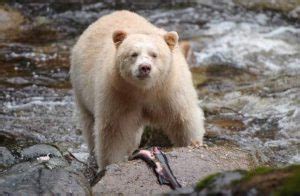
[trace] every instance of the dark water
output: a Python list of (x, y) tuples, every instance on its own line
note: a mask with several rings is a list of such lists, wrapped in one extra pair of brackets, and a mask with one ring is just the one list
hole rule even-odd
[(8, 134), (21, 140), (56, 144), (63, 150), (71, 151), (84, 159), (87, 155), (86, 146), (83, 142), (73, 110), (74, 105), (68, 76), (69, 62), (69, 51), (82, 31), (93, 21), (117, 8), (129, 8), (135, 10), (155, 24), (168, 30), (177, 30), (182, 40), (190, 41), (193, 51), (188, 60), (192, 68), (194, 79), (199, 95), (199, 104), (205, 109), (207, 133), (206, 143), (222, 145), (226, 143), (237, 145), (250, 151), (257, 162), (278, 165), (300, 162), (300, 39), (300, 31), (299, 24), (295, 18), (290, 18), (283, 12), (257, 9), (249, 10), (229, 1), (205, 1), (176, 4), (172, 1), (161, 4), (152, 1), (145, 5), (134, 1), (128, 5), (121, 3), (96, 3), (92, 1), (84, 3), (46, 3), (11, 1), (0, 7), (0, 19), (2, 23), (0, 31), (0, 133)]

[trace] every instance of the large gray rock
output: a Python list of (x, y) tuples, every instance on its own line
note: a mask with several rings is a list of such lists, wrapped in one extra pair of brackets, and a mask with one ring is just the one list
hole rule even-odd
[(87, 181), (82, 174), (71, 171), (66, 167), (61, 167), (62, 165), (60, 163), (60, 167), (53, 165), (49, 169), (49, 165), (38, 162), (23, 162), (25, 163), (20, 163), (14, 166), (0, 175), (0, 194), (29, 195), (55, 195), (59, 194), (64, 195), (68, 194), (85, 195), (91, 195), (90, 187)]
[[(252, 162), (250, 157), (247, 152), (238, 149), (233, 147), (226, 147), (214, 147), (194, 149), (186, 148), (177, 148), (167, 153), (172, 168), (175, 175), (183, 187), (192, 187), (197, 181), (210, 174), (227, 170), (241, 169), (245, 169), (249, 168)], [(129, 195), (142, 194), (146, 195), (164, 193), (171, 191), (168, 186), (161, 186), (157, 183), (157, 179), (150, 169), (146, 165), (143, 161), (137, 160), (137, 161), (115, 164), (108, 166), (105, 176), (93, 187), (93, 193), (102, 195), (119, 194)]]

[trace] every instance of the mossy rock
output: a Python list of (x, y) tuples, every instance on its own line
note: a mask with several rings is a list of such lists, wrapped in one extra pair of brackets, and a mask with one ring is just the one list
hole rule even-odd
[(300, 195), (300, 165), (294, 165), (283, 168), (279, 168), (261, 167), (248, 171), (238, 170), (230, 172), (226, 172), (214, 174), (209, 176), (197, 183), (194, 191), (199, 192), (202, 194), (215, 195), (219, 194), (240, 195), (245, 195), (251, 192), (255, 195)]
[(216, 178), (220, 176), (220, 173), (215, 173), (217, 174), (213, 174), (208, 176), (199, 182), (197, 184), (195, 189), (197, 190), (201, 190), (212, 184), (215, 179)]

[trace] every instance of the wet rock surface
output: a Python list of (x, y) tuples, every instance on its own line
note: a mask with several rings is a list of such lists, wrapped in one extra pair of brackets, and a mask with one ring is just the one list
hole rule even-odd
[[(192, 187), (198, 179), (200, 179), (210, 174), (221, 171), (239, 169), (247, 169), (253, 165), (251, 158), (247, 152), (244, 152), (237, 148), (233, 147), (216, 147), (212, 147), (195, 149), (189, 148), (178, 148), (170, 150), (166, 153), (171, 167), (179, 183), (184, 187)], [(170, 191), (169, 187), (165, 185), (162, 186), (158, 184), (156, 177), (150, 168), (149, 169), (144, 161), (131, 161), (126, 163), (115, 164), (108, 166), (105, 175), (93, 188), (93, 193), (103, 195), (116, 194), (133, 195), (137, 195), (141, 194), (145, 195), (166, 193)]]
[[(61, 154), (57, 149), (52, 146), (44, 144), (38, 144), (24, 149), (21, 151), (22, 157), (15, 157), (11, 154), (9, 150), (2, 147), (0, 148), (2, 155), (6, 158), (1, 157), (0, 160), (7, 165), (1, 165), (1, 167), (5, 166), (6, 168), (1, 171), (0, 176), (0, 189), (1, 194), (26, 194), (30, 195), (51, 194), (75, 194), (90, 195), (90, 185), (87, 180), (80, 171), (76, 171), (72, 166)], [(8, 168), (11, 164), (18, 162), (18, 163)], [(16, 162), (15, 159), (19, 159)]]
[[(243, 146), (252, 151), (257, 156), (257, 162), (261, 162), (274, 165), (283, 165), (289, 162), (296, 161), (297, 153), (299, 149), (299, 133), (297, 123), (300, 119), (298, 114), (299, 106), (298, 98), (299, 96), (299, 76), (284, 75), (286, 76), (277, 76), (264, 79), (262, 83), (258, 82), (255, 86), (249, 87), (247, 83), (246, 88), (239, 86), (234, 86), (224, 90), (223, 95), (214, 96), (207, 96), (201, 104), (205, 109), (206, 112), (212, 114), (207, 117), (209, 135), (223, 138), (226, 140), (230, 140)], [(240, 89), (232, 92), (231, 89)], [(253, 94), (253, 89), (257, 94)], [(287, 84), (288, 79), (291, 83)], [(294, 84), (298, 87), (293, 87)]]
[[(176, 1), (161, 2), (147, 1), (104, 1), (100, 3), (94, 0), (50, 1), (1, 1), (0, 6), (0, 163), (0, 181), (4, 190), (14, 190), (6, 180), (11, 183), (21, 175), (15, 167), (25, 168), (27, 178), (37, 171), (43, 171), (44, 178), (51, 177), (51, 168), (65, 180), (68, 175), (75, 179), (70, 181), (85, 193), (87, 185), (81, 182), (83, 174), (89, 183), (95, 183), (96, 169), (89, 164), (87, 148), (83, 141), (74, 110), (74, 102), (68, 76), (70, 49), (80, 34), (88, 25), (99, 17), (117, 9), (131, 9), (144, 16), (159, 27), (178, 31), (181, 39), (186, 41), (191, 48), (188, 59), (193, 75), (193, 79), (199, 95), (199, 104), (205, 111), (207, 132), (205, 142), (210, 146), (231, 152), (226, 146), (235, 146), (248, 152), (253, 159), (255, 165), (264, 165), (281, 166), (300, 163), (300, 137), (299, 133), (300, 111), (300, 82), (299, 6), (296, 1), (266, 0), (256, 1), (226, 0)], [(143, 162), (131, 162), (118, 165), (113, 172), (111, 168), (107, 173), (117, 172), (119, 167), (127, 167), (135, 175), (132, 164), (139, 168), (140, 173), (148, 172), (148, 179), (144, 176), (142, 182), (150, 186), (140, 187), (136, 190), (148, 189), (153, 186), (159, 190), (164, 191), (166, 187), (158, 187), (155, 180), (150, 179), (152, 175)], [(142, 141), (142, 146), (171, 146), (160, 134), (146, 131)], [(186, 158), (188, 149), (178, 149), (177, 161), (187, 162), (182, 157)], [(30, 180), (23, 182), (18, 181), (18, 187), (26, 187), (26, 182), (34, 194), (36, 190)], [(191, 178), (186, 177), (187, 186), (199, 180), (190, 172)], [(48, 154), (50, 158), (46, 163), (37, 162), (37, 157), (47, 157)], [(211, 170), (233, 169), (221, 164)], [(23, 155), (25, 149), (35, 150), (25, 159)], [(173, 169), (179, 171), (186, 166), (178, 164)], [(138, 179), (129, 182), (128, 186), (140, 183)], [(50, 185), (40, 189), (46, 192), (50, 189)], [(45, 144), (44, 148), (37, 148), (36, 144)], [(55, 185), (53, 180), (52, 186), (62, 187), (63, 183)], [(202, 165), (195, 165), (193, 169), (202, 168)], [(203, 155), (211, 151), (200, 150)], [(216, 151), (216, 161), (221, 161)], [(38, 182), (36, 177), (32, 177), (34, 182)], [(199, 178), (209, 173), (202, 173)], [(109, 192), (110, 189), (100, 190)], [(32, 167), (32, 174), (30, 169), (25, 167)], [(111, 184), (112, 189), (116, 186)]]

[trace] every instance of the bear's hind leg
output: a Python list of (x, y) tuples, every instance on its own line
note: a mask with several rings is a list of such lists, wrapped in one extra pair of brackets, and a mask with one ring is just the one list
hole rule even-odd
[(86, 143), (87, 143), (90, 154), (93, 155), (94, 151), (94, 146), (95, 148), (94, 141), (94, 117), (82, 104), (77, 101), (76, 100), (78, 111), (79, 109), (79, 118), (81, 126), (83, 136)]

